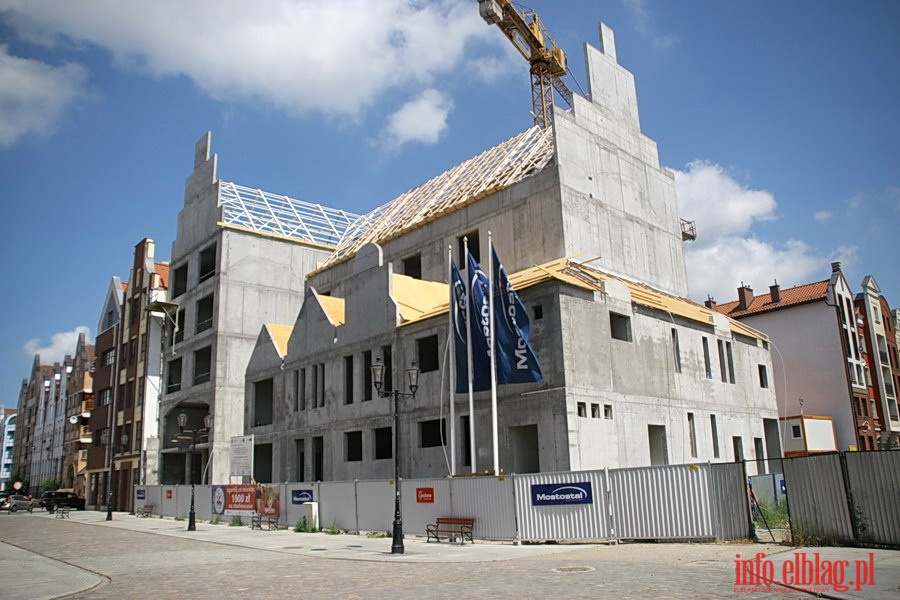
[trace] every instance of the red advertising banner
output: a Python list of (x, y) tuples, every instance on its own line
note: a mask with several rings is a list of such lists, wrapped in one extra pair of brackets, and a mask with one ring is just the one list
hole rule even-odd
[(434, 488), (416, 488), (416, 501), (419, 503), (434, 503)]
[(247, 516), (256, 515), (257, 497), (257, 485), (229, 485), (213, 486), (211, 491), (212, 495), (212, 513), (217, 514)]
[(258, 485), (256, 492), (256, 510), (259, 515), (266, 515), (278, 517), (280, 513), (280, 486), (274, 485)]

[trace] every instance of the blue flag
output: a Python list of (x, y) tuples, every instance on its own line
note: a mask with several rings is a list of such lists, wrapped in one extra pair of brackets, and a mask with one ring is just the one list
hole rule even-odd
[(491, 389), (491, 367), (490, 363), (491, 341), (491, 330), (489, 300), (490, 288), (489, 280), (472, 255), (468, 252), (467, 261), (467, 273), (470, 283), (471, 295), (469, 299), (470, 305), (470, 317), (469, 330), (471, 337), (473, 372), (473, 388), (476, 392)]
[(494, 314), (497, 357), (497, 379), (499, 384), (538, 382), (543, 381), (541, 369), (536, 356), (528, 341), (530, 326), (526, 308), (512, 287), (496, 252), (492, 245), (492, 254), (494, 277)]
[(468, 336), (466, 322), (466, 305), (467, 299), (466, 288), (455, 262), (451, 262), (450, 308), (452, 316), (454, 335), (454, 347), (456, 367), (455, 380), (455, 392), (460, 393), (467, 392), (468, 386), (467, 371), (468, 367), (467, 354), (467, 340)]

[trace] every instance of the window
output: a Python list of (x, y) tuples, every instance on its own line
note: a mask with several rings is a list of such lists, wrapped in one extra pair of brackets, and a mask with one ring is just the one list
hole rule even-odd
[(184, 337), (185, 321), (185, 310), (178, 310), (175, 318), (176, 322), (173, 329), (173, 337), (174, 343), (178, 343), (183, 341)]
[(214, 295), (209, 295), (199, 300), (196, 305), (197, 312), (196, 317), (195, 333), (199, 333), (213, 327), (213, 321)]
[(442, 446), (445, 430), (445, 419), (439, 420), (432, 420), (419, 422), (419, 432), (420, 442), (419, 446), (422, 448)]
[(198, 282), (202, 282), (208, 279), (214, 275), (216, 270), (216, 245), (215, 243), (200, 252), (199, 259), (199, 265)]
[(704, 337), (703, 336), (702, 341), (704, 359), (705, 371), (705, 375), (707, 379), (712, 379), (712, 372), (710, 354), (709, 347), (708, 338)]
[(403, 259), (402, 263), (403, 269), (403, 274), (418, 279), (422, 279), (421, 268), (421, 254), (417, 254), (410, 257)]
[(325, 407), (325, 363), (319, 363), (313, 367), (314, 369), (314, 407)]
[(585, 402), (577, 402), (577, 416), (585, 418), (587, 417), (587, 406)]
[(167, 387), (166, 389), (167, 393), (177, 392), (181, 389), (182, 373), (182, 358), (178, 358), (168, 363), (167, 374)]
[(354, 401), (354, 366), (353, 355), (344, 356), (344, 404), (352, 404)]
[(176, 298), (185, 293), (187, 289), (188, 275), (188, 265), (186, 264), (174, 270), (172, 281), (172, 299)]
[(694, 414), (689, 412), (687, 415), (689, 434), (690, 450), (692, 458), (697, 458), (697, 444), (696, 435)]
[(719, 442), (718, 435), (716, 416), (712, 413), (710, 416), (710, 422), (712, 441), (714, 458), (720, 458)]
[(204, 383), (209, 382), (211, 377), (211, 345), (194, 352), (194, 361), (193, 384), (198, 385)]
[(613, 408), (611, 404), (604, 404), (604, 418), (608, 420), (612, 420), (613, 418)]
[(295, 475), (296, 481), (300, 482), (305, 481), (305, 439), (295, 439)]
[(630, 317), (616, 313), (610, 312), (610, 319), (611, 335), (613, 339), (631, 342), (631, 336)]
[(475, 230), (458, 237), (458, 255), (461, 257), (460, 262), (464, 270), (467, 265), (467, 258), (465, 252), (465, 239), (467, 238), (469, 252), (471, 253), (476, 262), (480, 263), (480, 246), (478, 230)]
[(364, 351), (363, 354), (363, 401), (370, 401), (372, 398), (372, 393), (373, 385), (371, 372), (372, 360), (372, 355), (371, 351)]
[(680, 352), (680, 347), (679, 342), (678, 331), (676, 328), (672, 328), (671, 331), (672, 345), (672, 349), (674, 361), (674, 368), (676, 373), (681, 373), (682, 371)]
[(591, 407), (591, 417), (594, 418), (599, 419), (600, 417), (600, 405), (592, 402)]
[(110, 349), (103, 353), (103, 366), (109, 366), (114, 364), (116, 355), (115, 349)]
[(792, 425), (792, 438), (795, 439), (802, 439), (802, 429), (800, 425)]
[(766, 365), (760, 363), (758, 366), (759, 379), (759, 383), (761, 388), (768, 388), (768, 377), (767, 372)]
[(295, 412), (299, 410), (300, 384), (300, 369), (296, 369), (292, 371), (291, 378), (291, 383), (292, 391), (291, 395), (292, 401), (292, 410)]
[(543, 317), (543, 312), (542, 305), (538, 304), (539, 305), (534, 305), (532, 309), (534, 318), (536, 320), (541, 320)]
[(299, 396), (298, 405), (298, 410), (306, 410), (307, 398), (307, 369), (302, 367), (299, 371), (298, 396)]
[(108, 388), (100, 391), (99, 405), (101, 406), (110, 405), (112, 398), (112, 388)]
[(744, 460), (744, 456), (741, 436), (733, 436), (732, 440), (733, 442), (734, 461), (739, 462)]
[(731, 342), (726, 342), (726, 353), (728, 369), (729, 377), (729, 383), (734, 384), (735, 382), (735, 378), (733, 358), (733, 350)]
[(345, 460), (351, 462), (362, 461), (363, 456), (362, 449), (362, 432), (360, 431), (345, 432)]
[(253, 393), (254, 427), (269, 425), (273, 424), (273, 399), (274, 389), (273, 380), (272, 378), (253, 383)]
[(417, 350), (417, 362), (421, 373), (436, 371), (439, 369), (438, 335), (432, 335), (427, 337), (416, 340)]
[(393, 457), (393, 442), (392, 427), (383, 427), (374, 429), (374, 445), (375, 443), (374, 453), (375, 459), (389, 459)]
[(724, 344), (722, 340), (717, 340), (718, 355), (719, 361), (721, 382), (727, 382), (727, 370), (725, 358), (724, 348)]

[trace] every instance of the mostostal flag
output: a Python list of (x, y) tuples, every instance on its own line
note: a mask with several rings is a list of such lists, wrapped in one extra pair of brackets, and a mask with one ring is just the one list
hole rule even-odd
[(492, 246), (493, 273), (494, 313), (496, 345), (497, 382), (501, 384), (539, 382), (543, 381), (540, 365), (528, 340), (530, 327), (527, 310), (512, 287), (496, 252)]
[(470, 314), (469, 333), (471, 337), (473, 387), (474, 391), (482, 391), (491, 389), (491, 364), (490, 360), (492, 327), (491, 326), (489, 301), (490, 285), (487, 277), (472, 255), (468, 252), (467, 261), (467, 273), (470, 283), (469, 290)]
[(467, 366), (467, 349), (468, 329), (466, 323), (466, 307), (467, 297), (466, 288), (455, 262), (451, 262), (451, 278), (450, 301), (454, 334), (454, 345), (456, 372), (455, 377), (455, 392), (464, 393), (468, 389)]

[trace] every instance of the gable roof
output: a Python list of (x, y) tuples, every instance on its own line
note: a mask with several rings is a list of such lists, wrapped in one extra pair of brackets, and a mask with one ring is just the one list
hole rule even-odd
[(155, 262), (154, 265), (155, 272), (159, 275), (160, 279), (160, 283), (161, 287), (168, 289), (169, 285), (170, 265), (168, 262)]
[(811, 302), (825, 300), (827, 295), (829, 280), (824, 280), (779, 290), (780, 301), (773, 302), (771, 293), (753, 297), (746, 309), (739, 309), (740, 301), (735, 301), (716, 305), (715, 310), (732, 318), (738, 318), (778, 310)]
[(339, 326), (345, 324), (345, 302), (344, 298), (322, 295), (317, 293), (316, 297), (328, 317), (335, 326)]
[(264, 325), (280, 357), (286, 356), (288, 348), (288, 342), (293, 328), (292, 326), (269, 323)]
[(518, 182), (546, 167), (554, 157), (553, 129), (534, 127), (452, 168), (369, 213), (350, 226), (334, 253), (321, 265), (320, 270), (349, 259), (364, 245), (371, 242), (383, 243)]

